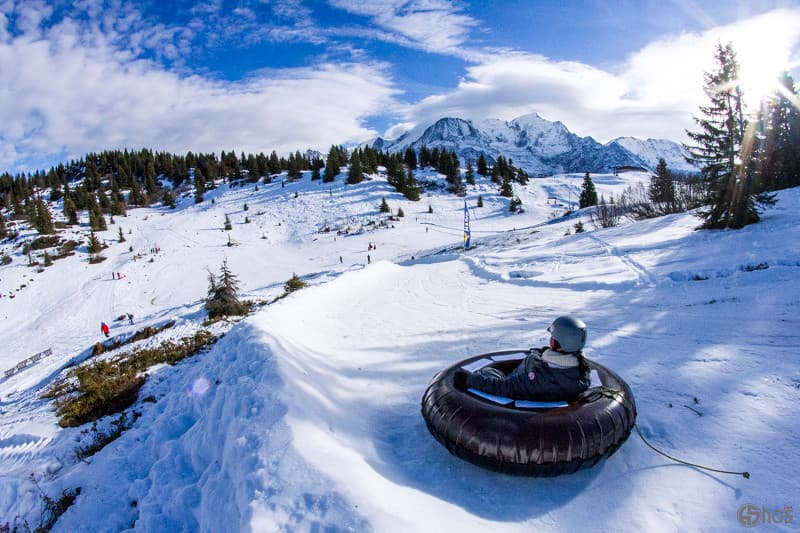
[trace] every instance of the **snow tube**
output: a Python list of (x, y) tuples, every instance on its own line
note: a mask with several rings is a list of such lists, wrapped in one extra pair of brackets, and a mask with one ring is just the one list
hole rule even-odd
[(453, 454), (476, 465), (508, 474), (535, 476), (555, 476), (594, 466), (602, 459), (611, 456), (628, 437), (635, 423), (636, 407), (631, 389), (616, 373), (593, 361), (586, 359), (592, 370), (591, 387), (571, 403), (529, 402), (483, 394), (472, 389), (467, 391), (455, 389), (452, 375), (461, 367), (474, 371), (488, 365), (509, 373), (529, 353), (523, 349), (478, 355), (464, 360), (442, 371), (435, 376), (422, 398), (422, 413), (431, 434)]

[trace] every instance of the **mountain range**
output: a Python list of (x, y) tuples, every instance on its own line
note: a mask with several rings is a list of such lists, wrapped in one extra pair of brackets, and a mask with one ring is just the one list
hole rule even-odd
[(391, 140), (378, 138), (371, 143), (373, 148), (394, 152), (403, 151), (408, 148), (418, 150), (424, 146), (455, 151), (462, 163), (475, 162), (482, 152), (491, 165), (500, 155), (512, 159), (514, 164), (535, 177), (562, 173), (611, 173), (619, 167), (636, 167), (654, 171), (660, 158), (664, 158), (671, 170), (679, 175), (698, 171), (685, 160), (686, 150), (677, 142), (661, 139), (642, 140), (631, 137), (620, 137), (602, 145), (591, 137), (581, 137), (570, 131), (562, 122), (546, 120), (537, 114), (529, 114), (507, 121), (498, 119), (470, 120), (450, 117), (442, 118), (432, 124), (418, 126)]

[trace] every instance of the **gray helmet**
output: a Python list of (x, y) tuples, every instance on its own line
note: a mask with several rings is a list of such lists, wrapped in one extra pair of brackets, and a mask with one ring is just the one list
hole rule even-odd
[(586, 324), (581, 320), (571, 316), (560, 316), (546, 329), (562, 348), (566, 352), (578, 352), (584, 347), (587, 335)]

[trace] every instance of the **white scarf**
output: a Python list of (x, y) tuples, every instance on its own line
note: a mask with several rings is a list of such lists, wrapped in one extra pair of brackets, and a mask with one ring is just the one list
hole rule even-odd
[(549, 348), (547, 348), (542, 354), (541, 358), (550, 365), (566, 368), (574, 367), (578, 366), (578, 357), (574, 354), (566, 354), (557, 352)]

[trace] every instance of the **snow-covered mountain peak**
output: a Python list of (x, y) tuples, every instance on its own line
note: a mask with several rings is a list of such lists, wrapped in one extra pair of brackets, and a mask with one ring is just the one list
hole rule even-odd
[(581, 137), (573, 133), (561, 121), (550, 121), (541, 117), (538, 113), (530, 113), (508, 121), (490, 118), (475, 121), (454, 117), (441, 118), (428, 126), (420, 125), (393, 140), (378, 139), (372, 143), (373, 147), (392, 152), (403, 151), (408, 148), (418, 149), (424, 146), (455, 151), (463, 163), (474, 162), (482, 153), (491, 164), (500, 155), (514, 159), (515, 164), (533, 175), (582, 172), (602, 173), (613, 172), (615, 168), (623, 166), (641, 167), (654, 170), (660, 158), (664, 158), (672, 170), (678, 172), (691, 172), (695, 170), (685, 160), (685, 154), (681, 145), (669, 140), (648, 139), (644, 141), (630, 137), (622, 137), (604, 145), (589, 137)]

